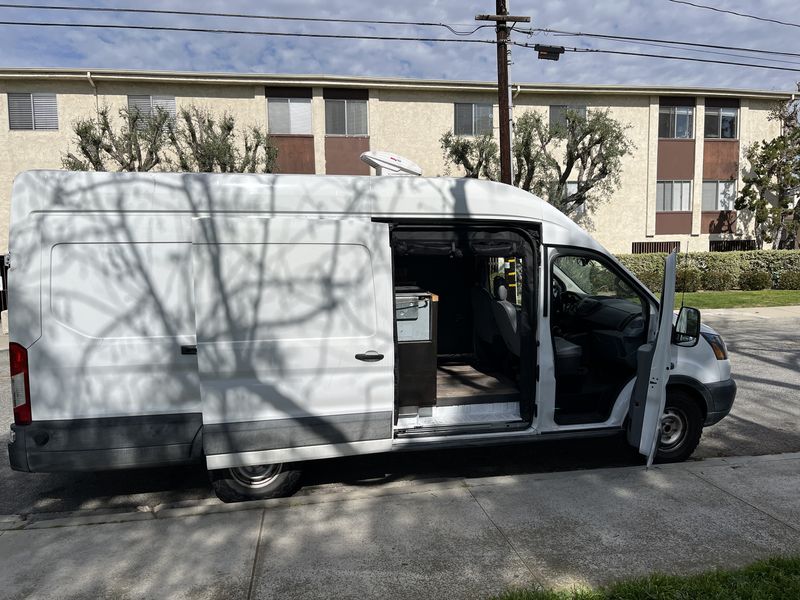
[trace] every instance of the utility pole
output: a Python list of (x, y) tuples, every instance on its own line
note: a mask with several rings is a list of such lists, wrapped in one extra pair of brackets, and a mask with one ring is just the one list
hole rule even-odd
[(512, 185), (511, 118), (509, 104), (509, 88), (508, 75), (509, 55), (508, 46), (509, 34), (508, 23), (525, 22), (530, 22), (530, 17), (508, 15), (506, 0), (496, 0), (496, 15), (476, 15), (475, 20), (496, 22), (497, 50), (498, 101), (499, 113), (499, 129), (500, 139), (499, 143), (500, 161), (500, 181)]

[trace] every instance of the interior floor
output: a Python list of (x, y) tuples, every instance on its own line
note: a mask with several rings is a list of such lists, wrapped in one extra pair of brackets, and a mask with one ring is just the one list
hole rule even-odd
[(449, 406), (461, 404), (484, 404), (517, 402), (519, 398), (519, 390), (511, 379), (499, 373), (484, 372), (468, 364), (439, 364), (437, 371), (436, 389), (438, 406)]
[(400, 416), (396, 426), (401, 429), (483, 424), (496, 424), (520, 421), (520, 393), (514, 382), (502, 374), (482, 371), (468, 364), (456, 364), (446, 363), (438, 365), (436, 381), (436, 405), (427, 407), (421, 407)]

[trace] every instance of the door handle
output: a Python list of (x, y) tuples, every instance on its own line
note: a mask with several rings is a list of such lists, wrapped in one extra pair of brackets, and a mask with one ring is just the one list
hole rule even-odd
[(197, 346), (195, 345), (181, 345), (180, 349), (182, 355), (197, 355)]
[(360, 353), (355, 355), (355, 359), (365, 362), (376, 362), (382, 360), (385, 355), (372, 350), (365, 353)]

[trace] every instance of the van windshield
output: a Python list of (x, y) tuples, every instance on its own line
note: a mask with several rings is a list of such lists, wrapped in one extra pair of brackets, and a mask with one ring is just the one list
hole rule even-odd
[(555, 274), (565, 286), (566, 290), (589, 296), (623, 298), (632, 300), (638, 299), (638, 295), (627, 281), (622, 279), (597, 260), (582, 256), (559, 256), (555, 261), (553, 266)]

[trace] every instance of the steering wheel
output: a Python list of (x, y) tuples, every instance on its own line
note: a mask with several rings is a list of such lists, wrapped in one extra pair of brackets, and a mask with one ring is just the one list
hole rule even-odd
[(563, 312), (569, 314), (573, 315), (576, 313), (578, 305), (582, 302), (582, 297), (578, 294), (574, 292), (564, 290), (560, 295), (561, 307)]
[(553, 311), (557, 313), (563, 311), (562, 294), (566, 292), (566, 287), (555, 275), (552, 279), (552, 303)]

